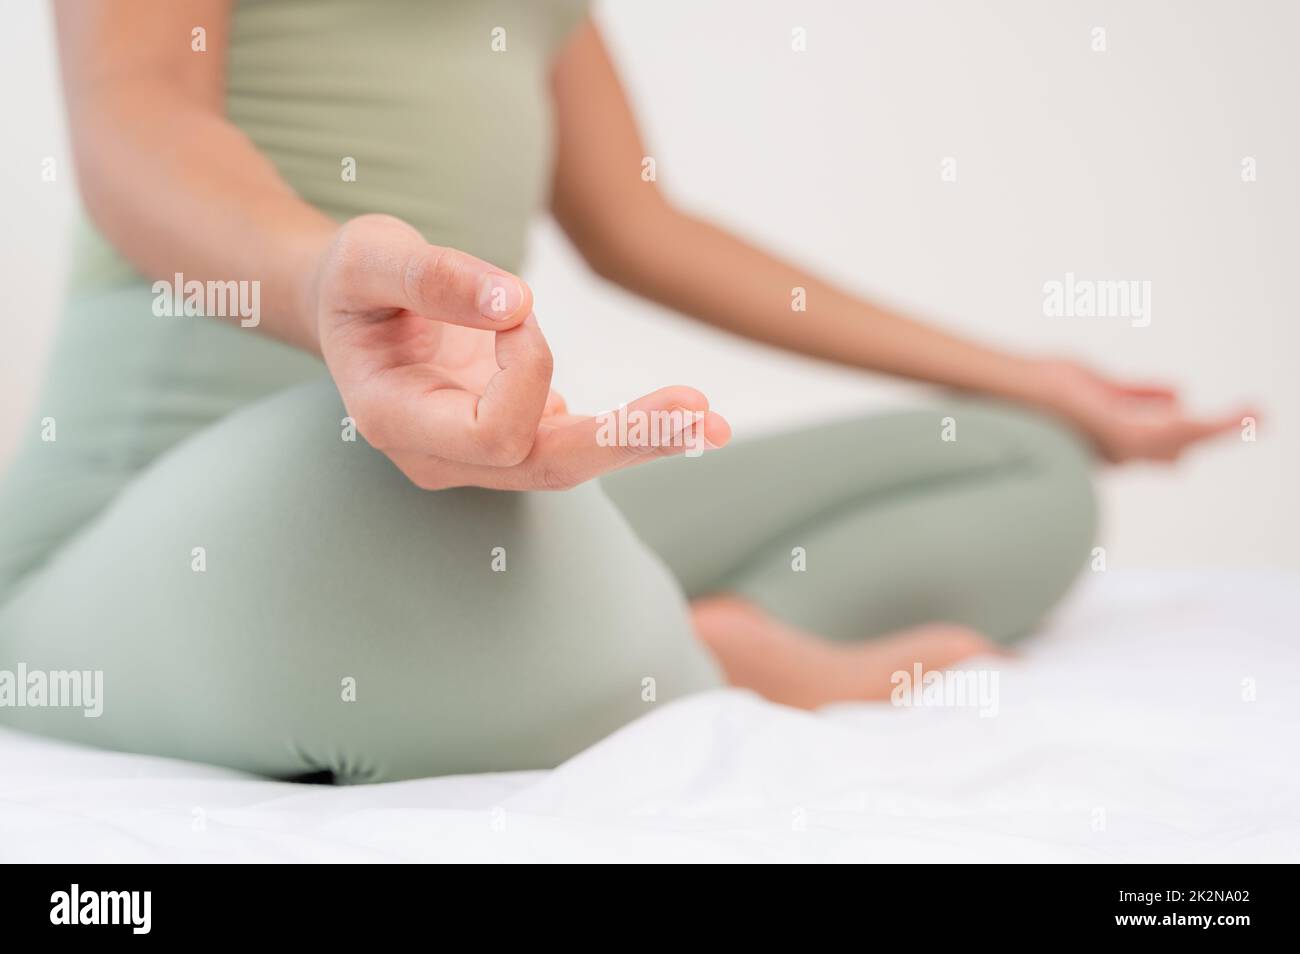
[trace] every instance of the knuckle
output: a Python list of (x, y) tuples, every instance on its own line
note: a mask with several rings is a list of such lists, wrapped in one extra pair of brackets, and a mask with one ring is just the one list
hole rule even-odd
[(548, 382), (552, 379), (554, 368), (554, 359), (553, 354), (547, 342), (539, 338), (533, 346), (532, 351), (532, 356), (540, 374), (544, 374)]
[(367, 232), (377, 230), (388, 230), (396, 228), (409, 228), (406, 223), (392, 215), (381, 213), (365, 213), (348, 220), (342, 227), (342, 231)]
[(372, 268), (376, 249), (399, 239), (405, 241), (418, 236), (410, 225), (392, 216), (381, 214), (367, 214), (351, 219), (340, 226), (334, 237), (327, 259), (329, 270), (344, 280), (355, 277)]
[(544, 466), (538, 470), (536, 476), (537, 482), (541, 489), (551, 491), (564, 491), (574, 488), (580, 482), (569, 471), (550, 466)]
[(611, 465), (620, 466), (644, 457), (647, 457), (656, 452), (661, 448), (646, 445), (627, 443), (620, 443), (606, 449)]
[(425, 299), (430, 280), (429, 276), (430, 262), (426, 250), (421, 250), (409, 256), (403, 270), (402, 277), (404, 297), (409, 301), (421, 302)]
[(343, 227), (334, 239), (327, 260), (327, 267), (330, 273), (345, 283), (357, 277), (364, 266), (366, 242), (351, 225)]
[(479, 451), (487, 464), (497, 467), (514, 467), (526, 460), (532, 449), (532, 437), (517, 432), (496, 430), (484, 432), (480, 436), (478, 442)]
[(552, 352), (545, 341), (541, 339), (515, 343), (518, 350), (514, 352), (515, 366), (534, 387), (549, 389), (554, 373), (554, 360)]
[(410, 298), (419, 301), (433, 300), (440, 290), (456, 288), (462, 271), (458, 256), (452, 250), (437, 246), (428, 246), (413, 254), (408, 261), (405, 273), (405, 283)]
[(673, 398), (683, 410), (688, 412), (694, 409), (702, 408), (707, 409), (709, 405), (707, 396), (696, 388), (686, 385), (676, 385), (671, 388)]

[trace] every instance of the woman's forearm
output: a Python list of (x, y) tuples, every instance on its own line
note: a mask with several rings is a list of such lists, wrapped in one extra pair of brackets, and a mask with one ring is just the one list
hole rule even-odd
[[(310, 273), (337, 226), (333, 221), (295, 196), (263, 156), (227, 121), (175, 103), (166, 108), (152, 97), (123, 94), (77, 132), (78, 150), (92, 153), (80, 165), (84, 199), (89, 214), (111, 243), (147, 277), (170, 280), (178, 272), (188, 281), (258, 281), (261, 310), (257, 328), (305, 350), (315, 351), (318, 343), (307, 297)], [(171, 117), (159, 136), (147, 126), (149, 114)], [(98, 125), (114, 127), (99, 135)]]
[(853, 296), (749, 244), (722, 229), (666, 206), (643, 218), (620, 249), (596, 264), (603, 276), (643, 296), (715, 326), (749, 338), (809, 355), (918, 381), (1036, 403), (1041, 399), (1044, 386), (1039, 361), (976, 344)]
[[(210, 10), (207, 51), (173, 54), (174, 59), (131, 57), (129, 37), (118, 36), (109, 9), (88, 4), (72, 9), (56, 4), (72, 141), (84, 203), (93, 221), (115, 247), (148, 278), (171, 280), (177, 272), (187, 281), (257, 281), (260, 306), (257, 329), (312, 352), (318, 350), (317, 335), (309, 301), (310, 275), (337, 227), (329, 217), (299, 199), (247, 137), (223, 116), (221, 10)], [(173, 45), (187, 36), (192, 14), (159, 5), (153, 18), (129, 18), (146, 29), (168, 31)], [(148, 47), (136, 36), (137, 50)]]
[[(573, 36), (553, 69), (552, 86), (557, 108), (558, 150), (552, 207), (560, 224), (592, 267), (601, 275), (645, 297), (739, 335), (817, 357), (916, 380), (1039, 403), (1043, 376), (1039, 363), (969, 342), (848, 294), (710, 224), (679, 212), (641, 172), (647, 152), (599, 29), (590, 21)], [(794, 300), (798, 288), (805, 290), (802, 302)]]

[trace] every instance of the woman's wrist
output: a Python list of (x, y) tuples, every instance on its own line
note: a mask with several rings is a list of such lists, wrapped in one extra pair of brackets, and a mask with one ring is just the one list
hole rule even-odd
[(1032, 358), (1025, 374), (1024, 389), (1027, 403), (1069, 419), (1074, 419), (1077, 410), (1072, 399), (1071, 383), (1085, 371), (1077, 362), (1056, 358)]
[(291, 319), (288, 331), (291, 336), (291, 344), (315, 354), (320, 354), (320, 338), (318, 314), (320, 276), (340, 226), (331, 220), (323, 219), (294, 240), (290, 245), (285, 266), (290, 297), (287, 306)]
[(1015, 356), (1011, 358), (1013, 373), (1007, 377), (1007, 396), (1024, 404), (1053, 410), (1057, 392), (1054, 383), (1054, 369), (1056, 362), (1044, 358)]

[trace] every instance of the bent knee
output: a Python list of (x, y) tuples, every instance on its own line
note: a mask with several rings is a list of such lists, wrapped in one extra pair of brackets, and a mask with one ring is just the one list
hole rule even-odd
[(1009, 471), (1027, 476), (1029, 486), (1024, 496), (1027, 519), (1042, 520), (1045, 533), (1071, 553), (1080, 553), (1090, 547), (1096, 535), (1098, 509), (1094, 475), (1094, 458), (1084, 438), (1063, 422), (1047, 414), (1024, 408), (988, 402), (972, 402), (961, 416), (969, 431), (973, 425), (977, 439), (985, 439), (1000, 446)]
[(684, 599), (672, 578), (593, 483), (565, 493), (511, 493), (468, 488), (433, 492), (417, 489), (384, 457), (360, 440), (349, 441), (341, 403), (328, 380), (284, 392), (242, 410), (177, 447), (143, 474), (22, 595), (10, 619), (30, 663), (103, 670), (111, 704), (96, 725), (65, 724), (47, 732), (107, 746), (222, 763), (272, 775), (328, 769), (347, 779), (395, 777), (553, 766), (660, 702), (716, 684), (717, 676), (690, 631)]

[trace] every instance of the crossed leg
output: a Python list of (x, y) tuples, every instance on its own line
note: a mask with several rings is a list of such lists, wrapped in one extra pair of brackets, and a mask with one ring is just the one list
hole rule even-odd
[(1025, 415), (973, 406), (957, 410), (957, 442), (940, 441), (938, 414), (921, 411), (843, 422), (618, 473), (604, 482), (618, 509), (595, 484), (564, 493), (508, 493), (471, 489), (422, 492), (365, 443), (340, 440), (341, 404), (328, 379), (266, 397), (198, 432), (154, 461), (72, 540), (15, 585), (0, 612), (0, 669), (103, 672), (103, 715), (88, 719), (78, 709), (2, 707), (0, 721), (35, 732), (109, 748), (199, 760), (281, 777), (324, 771), (351, 782), (553, 766), (662, 702), (721, 684), (721, 670), (773, 698), (804, 705), (875, 693), (873, 666), (845, 666), (875, 645), (862, 639), (927, 622), (951, 621), (1002, 641), (1022, 634), (1052, 605), (1076, 573), (1092, 535), (1093, 508), (1084, 454), (1056, 428)]
[(942, 410), (921, 410), (852, 419), (732, 446), (726, 453), (668, 460), (605, 477), (606, 490), (691, 595), (694, 627), (733, 684), (753, 688), (774, 701), (809, 707), (839, 700), (887, 697), (892, 673), (920, 662), (926, 670), (943, 668), (1025, 635), (1061, 597), (1083, 565), (1094, 536), (1096, 515), (1087, 454), (1076, 439), (1046, 419), (1013, 408), (962, 402)]

